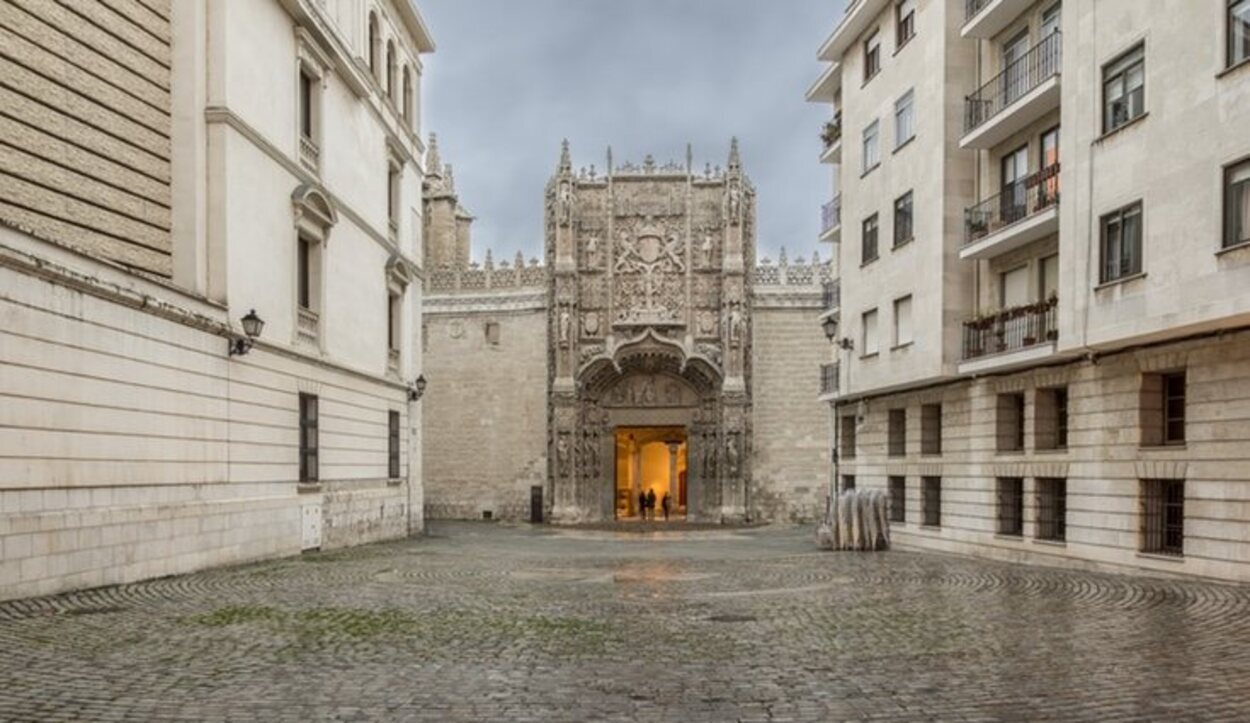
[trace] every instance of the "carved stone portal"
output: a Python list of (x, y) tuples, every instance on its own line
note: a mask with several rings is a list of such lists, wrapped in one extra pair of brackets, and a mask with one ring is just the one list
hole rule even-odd
[[(664, 441), (673, 451), (682, 447), (682, 507), (689, 519), (721, 521), (742, 520), (750, 504), (751, 306), (755, 245), (754, 190), (742, 170), (735, 140), (725, 171), (693, 173), (693, 161), (615, 166), (609, 151), (606, 175), (574, 174), (567, 145), (547, 189), (546, 252), (551, 269), (548, 313), (550, 462), (547, 499), (553, 521), (565, 523), (612, 519), (616, 510), (618, 455), (617, 432), (634, 428), (670, 429), (677, 438)], [(676, 471), (678, 453), (669, 456)]]

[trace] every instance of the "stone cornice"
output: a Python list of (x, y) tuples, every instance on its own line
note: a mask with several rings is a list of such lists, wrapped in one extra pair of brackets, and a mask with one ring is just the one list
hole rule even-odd
[(365, 220), (362, 215), (331, 191), (321, 186), (320, 179), (306, 169), (295, 159), (283, 153), (258, 130), (230, 109), (222, 106), (211, 106), (205, 109), (205, 121), (210, 124), (223, 124), (232, 128), (303, 183), (309, 184), (322, 189), (342, 214), (390, 254), (403, 258), (418, 278), (424, 280), (424, 270), (414, 259), (401, 251), (384, 233)]
[(473, 312), (538, 311), (547, 309), (547, 291), (543, 289), (519, 291), (501, 291), (479, 294), (427, 295), (422, 300), (423, 314), (457, 314)]

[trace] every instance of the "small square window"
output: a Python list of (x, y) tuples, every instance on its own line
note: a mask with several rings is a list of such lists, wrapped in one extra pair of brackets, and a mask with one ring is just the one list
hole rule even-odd
[(905, 522), (906, 518), (906, 487), (905, 478), (901, 476), (891, 476), (889, 479), (889, 518), (891, 522)]
[(997, 478), (997, 531), (999, 535), (1016, 536), (1023, 536), (1023, 478)]
[(853, 475), (842, 475), (842, 492), (856, 490), (856, 477)]
[(906, 409), (893, 409), (888, 411), (888, 457), (902, 457), (906, 455)]
[(1105, 283), (1142, 273), (1142, 204), (1137, 202), (1101, 217), (1101, 281)]
[(1105, 67), (1103, 73), (1104, 116), (1103, 121), (1103, 132), (1107, 133), (1124, 125), (1144, 114), (1145, 80), (1145, 44), (1139, 45)]
[(941, 527), (941, 477), (926, 476), (922, 478), (922, 517), (924, 526)]

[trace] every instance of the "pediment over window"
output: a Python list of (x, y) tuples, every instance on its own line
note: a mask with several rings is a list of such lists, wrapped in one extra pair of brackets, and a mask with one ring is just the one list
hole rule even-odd
[(414, 277), (411, 267), (400, 255), (392, 255), (386, 265), (386, 281), (389, 290), (394, 293), (401, 293), (412, 281)]
[(305, 183), (298, 186), (292, 194), (295, 225), (303, 232), (309, 232), (323, 241), (328, 237), (330, 229), (338, 223), (338, 214), (329, 198), (315, 185)]

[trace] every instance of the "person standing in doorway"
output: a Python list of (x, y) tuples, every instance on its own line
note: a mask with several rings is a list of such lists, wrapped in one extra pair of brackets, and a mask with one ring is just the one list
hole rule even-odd
[(662, 498), (661, 504), (664, 520), (667, 522), (669, 518), (671, 499), (669, 492), (666, 491)]
[(640, 521), (646, 521), (646, 492), (640, 489), (638, 499), (638, 510)]
[(654, 520), (654, 512), (656, 504), (656, 497), (653, 487), (647, 491), (647, 508), (649, 511), (649, 518)]

